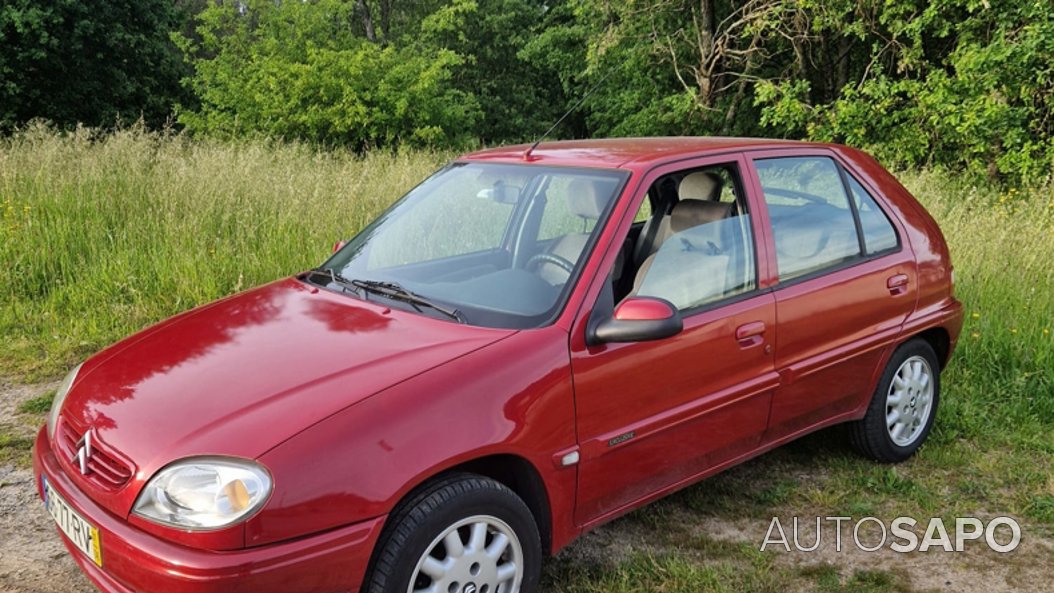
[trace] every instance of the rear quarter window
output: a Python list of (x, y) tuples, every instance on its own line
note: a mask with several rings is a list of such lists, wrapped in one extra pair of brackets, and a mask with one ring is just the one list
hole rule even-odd
[(848, 184), (859, 215), (867, 253), (870, 255), (894, 249), (900, 245), (895, 229), (887, 216), (879, 206), (876, 201), (855, 178), (847, 174)]

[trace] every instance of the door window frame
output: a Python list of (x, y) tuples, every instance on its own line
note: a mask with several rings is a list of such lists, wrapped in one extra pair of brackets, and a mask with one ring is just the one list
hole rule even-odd
[[(826, 276), (902, 252), (904, 248), (903, 230), (898, 218), (889, 215), (884, 197), (853, 173), (852, 167), (833, 150), (821, 148), (795, 148), (790, 148), (744, 151), (743, 156), (747, 162), (749, 181), (752, 185), (757, 209), (761, 209), (757, 217), (763, 220), (763, 239), (769, 259), (767, 269), (769, 276), (767, 286), (777, 288), (791, 286)], [(775, 248), (775, 235), (759, 174), (755, 165), (756, 161), (774, 159), (811, 158), (827, 158), (833, 162), (838, 171), (842, 186), (854, 220), (860, 251), (857, 256), (794, 278), (780, 280), (778, 261)], [(867, 254), (860, 217), (848, 183), (849, 176), (858, 182), (874, 200), (893, 227), (898, 240), (897, 247), (872, 254)]]
[(756, 177), (752, 164), (742, 150), (734, 150), (662, 163), (649, 170), (640, 177), (632, 196), (625, 205), (617, 221), (614, 215), (607, 220), (607, 226), (616, 225), (612, 242), (606, 247), (603, 261), (598, 266), (590, 282), (574, 325), (581, 327), (574, 333), (584, 335), (586, 323), (590, 312), (596, 310), (599, 299), (605, 295), (604, 285), (610, 280), (620, 247), (628, 235), (637, 213), (645, 199), (650, 199), (649, 192), (653, 184), (661, 178), (672, 173), (702, 169), (728, 164), (735, 168), (743, 194), (742, 198), (746, 203), (754, 250), (755, 286), (752, 290), (682, 311), (681, 315), (686, 320), (707, 312), (750, 299), (769, 291), (771, 283), (766, 281), (771, 275), (770, 270), (772, 255), (768, 253), (770, 246), (761, 238), (762, 222), (758, 217), (759, 210)]

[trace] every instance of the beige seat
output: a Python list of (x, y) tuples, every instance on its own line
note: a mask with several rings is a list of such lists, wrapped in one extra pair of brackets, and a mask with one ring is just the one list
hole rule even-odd
[[(714, 174), (702, 171), (698, 171), (689, 174), (682, 178), (677, 187), (677, 204), (686, 200), (713, 202), (718, 202), (723, 185), (722, 179)], [(657, 213), (655, 218), (649, 221), (642, 231), (639, 240), (643, 243), (635, 251), (634, 261), (639, 264), (638, 270), (643, 269), (648, 258), (656, 253), (662, 245), (675, 231), (671, 226), (673, 211), (665, 215)], [(657, 225), (653, 235), (649, 241), (650, 225)]]
[[(637, 294), (643, 281), (654, 261), (655, 255), (666, 241), (673, 235), (691, 228), (726, 218), (731, 214), (731, 204), (718, 202), (723, 184), (721, 178), (714, 174), (698, 170), (683, 177), (678, 186), (678, 194), (679, 200), (668, 217), (661, 223), (647, 257), (643, 260), (635, 276), (632, 294)], [(713, 242), (715, 246), (720, 246), (720, 238), (716, 236), (708, 240)]]
[(678, 195), (680, 200), (692, 200), (719, 201), (723, 183), (722, 179), (716, 175), (711, 173), (700, 171), (687, 174), (678, 185)]
[[(731, 204), (697, 199), (687, 199), (678, 202), (670, 216), (670, 233), (666, 240), (687, 241), (688, 245), (684, 246), (686, 251), (694, 251), (700, 253), (721, 252), (722, 242), (716, 225), (707, 225), (727, 218), (731, 212)], [(636, 274), (632, 294), (638, 293), (662, 246), (661, 246), (643, 262)], [(690, 238), (677, 236), (693, 229)]]
[[(609, 193), (601, 191), (597, 184), (585, 179), (576, 179), (568, 187), (568, 204), (572, 213), (586, 220), (599, 220), (607, 204)], [(555, 239), (545, 252), (554, 255), (571, 263), (576, 264), (590, 236), (589, 232), (568, 234)], [(565, 284), (569, 276), (566, 270), (556, 264), (543, 261), (538, 265), (537, 272), (542, 279), (553, 285)]]

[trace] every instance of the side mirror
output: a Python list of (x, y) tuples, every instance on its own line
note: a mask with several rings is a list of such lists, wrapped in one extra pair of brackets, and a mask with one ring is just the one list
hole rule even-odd
[(683, 330), (683, 321), (677, 308), (671, 303), (663, 299), (648, 297), (629, 297), (615, 308), (613, 316), (598, 322), (591, 330), (590, 343), (631, 342), (656, 340), (674, 336)]
[(340, 240), (334, 244), (332, 249), (332, 253), (336, 253), (337, 252), (344, 247), (347, 243), (348, 242), (344, 240)]

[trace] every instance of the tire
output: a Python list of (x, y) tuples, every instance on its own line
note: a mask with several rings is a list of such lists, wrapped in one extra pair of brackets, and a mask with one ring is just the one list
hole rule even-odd
[(862, 455), (883, 463), (896, 463), (908, 459), (922, 446), (931, 431), (938, 407), (940, 394), (940, 367), (934, 350), (926, 341), (916, 338), (903, 344), (895, 350), (880, 379), (864, 418), (849, 425), (850, 442)]
[[(455, 474), (435, 481), (412, 495), (393, 512), (379, 540), (362, 589), (363, 593), (406, 593), (421, 590), (433, 590), (437, 593), (537, 593), (542, 555), (539, 532), (531, 512), (522, 500), (508, 488), (493, 480), (473, 474)], [(450, 550), (460, 542), (461, 550)]]

